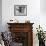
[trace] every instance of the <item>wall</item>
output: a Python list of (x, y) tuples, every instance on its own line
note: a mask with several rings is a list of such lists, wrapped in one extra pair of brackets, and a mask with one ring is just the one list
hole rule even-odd
[(45, 14), (46, 12), (46, 0), (40, 0), (40, 6), (41, 12)]
[(1, 30), (2, 28), (2, 0), (0, 0), (0, 31), (3, 31)]

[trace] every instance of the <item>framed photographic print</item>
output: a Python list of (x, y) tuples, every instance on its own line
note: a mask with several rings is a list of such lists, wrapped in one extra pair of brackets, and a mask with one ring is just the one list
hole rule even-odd
[(14, 16), (27, 16), (27, 5), (14, 5)]

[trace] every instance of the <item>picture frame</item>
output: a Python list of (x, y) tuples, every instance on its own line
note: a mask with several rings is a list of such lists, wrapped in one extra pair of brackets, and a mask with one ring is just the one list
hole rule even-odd
[(14, 5), (14, 16), (27, 16), (27, 5)]

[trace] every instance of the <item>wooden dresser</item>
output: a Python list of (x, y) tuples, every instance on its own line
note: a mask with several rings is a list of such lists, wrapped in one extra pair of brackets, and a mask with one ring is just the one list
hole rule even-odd
[(9, 29), (10, 32), (11, 30), (12, 36), (13, 41), (20, 43), (24, 43), (23, 44), (22, 46), (33, 46), (33, 30), (31, 29), (33, 29), (32, 25), (34, 24), (32, 23), (6, 23), (10, 26), (8, 27)]

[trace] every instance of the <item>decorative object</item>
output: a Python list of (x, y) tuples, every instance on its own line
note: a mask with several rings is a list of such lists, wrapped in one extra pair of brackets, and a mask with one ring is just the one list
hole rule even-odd
[(11, 19), (11, 20), (7, 22), (11, 23), (18, 23), (20, 22), (16, 19)]
[(42, 27), (41, 28), (39, 24), (39, 28), (35, 28), (37, 29), (37, 34), (35, 35), (38, 35), (39, 45), (40, 46), (45, 46), (45, 37)]
[(26, 16), (27, 14), (27, 5), (14, 5), (14, 16)]
[(30, 23), (30, 20), (25, 20), (25, 23)]

